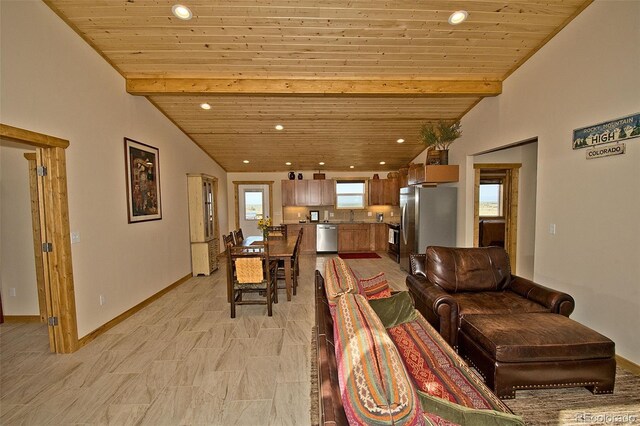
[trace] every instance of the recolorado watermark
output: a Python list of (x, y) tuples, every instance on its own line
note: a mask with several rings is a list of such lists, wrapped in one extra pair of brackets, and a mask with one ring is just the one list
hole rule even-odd
[(636, 424), (640, 424), (639, 418), (637, 413), (590, 413), (584, 412), (576, 414), (576, 422), (595, 425), (598, 424), (612, 424), (617, 425)]

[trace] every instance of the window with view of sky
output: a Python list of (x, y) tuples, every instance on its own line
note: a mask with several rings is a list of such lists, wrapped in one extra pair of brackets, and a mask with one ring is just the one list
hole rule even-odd
[(498, 184), (481, 184), (479, 194), (479, 216), (484, 217), (498, 217), (502, 216), (502, 185)]
[(264, 211), (263, 198), (263, 191), (248, 191), (247, 189), (244, 193), (245, 220), (257, 220), (262, 217)]

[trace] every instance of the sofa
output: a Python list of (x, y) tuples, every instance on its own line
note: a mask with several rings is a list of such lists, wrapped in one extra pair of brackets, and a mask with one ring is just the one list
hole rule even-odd
[(408, 292), (391, 292), (383, 274), (361, 280), (339, 257), (326, 260), (324, 277), (318, 270), (315, 274), (316, 308), (316, 324), (314, 331), (317, 344), (318, 387), (321, 425), (423, 425), (465, 425), (524, 425), (522, 419), (514, 415), (483, 383), (416, 309)]
[(484, 378), (485, 382), (497, 396), (504, 399), (515, 398), (516, 390), (583, 386), (597, 394), (613, 393), (616, 363), (614, 342), (593, 330), (568, 318), (574, 307), (574, 300), (567, 294), (547, 288), (510, 273), (508, 254), (500, 247), (464, 248), (428, 247), (425, 255), (413, 255), (411, 259), (411, 276), (407, 277), (407, 286), (414, 299), (417, 308), (459, 354)]
[(470, 248), (456, 248), (431, 246), (426, 249), (426, 254), (410, 254), (410, 274), (406, 279), (407, 288), (414, 298), (416, 307), (448, 343), (455, 349), (458, 345), (458, 335), (462, 320), (466, 315), (485, 314), (533, 313), (555, 313), (568, 317), (573, 312), (575, 304), (573, 299), (570, 295), (542, 286), (522, 277), (511, 274), (509, 256), (502, 247)]

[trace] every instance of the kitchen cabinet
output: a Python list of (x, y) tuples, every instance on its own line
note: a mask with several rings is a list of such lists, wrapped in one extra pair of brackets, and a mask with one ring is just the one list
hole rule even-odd
[(398, 184), (399, 188), (407, 187), (408, 185), (408, 180), (409, 168), (405, 167), (399, 169), (399, 176), (398, 178), (399, 182)]
[(369, 205), (384, 205), (384, 180), (378, 179), (370, 179), (369, 182)]
[(369, 225), (370, 229), (370, 251), (387, 251), (388, 235), (388, 226), (384, 223), (374, 223)]
[(416, 184), (445, 183), (458, 182), (459, 169), (459, 165), (435, 165), (411, 164), (409, 168), (408, 179), (408, 184), (411, 185)]
[(295, 195), (296, 181), (294, 180), (281, 180), (281, 188), (282, 206), (296, 206), (296, 199)]
[(375, 179), (369, 180), (369, 205), (390, 205), (399, 206), (399, 193), (398, 178), (393, 178), (391, 179)]
[(303, 235), (302, 239), (300, 243), (300, 251), (303, 253), (316, 253), (316, 224), (287, 224), (287, 236), (296, 236), (301, 228), (303, 228)]
[(217, 207), (217, 178), (203, 174), (187, 174), (189, 220), (192, 264), (192, 276), (203, 275), (209, 275), (218, 268), (217, 256), (219, 251), (219, 239)]
[(281, 180), (282, 200), (282, 206), (326, 206), (335, 204), (335, 184), (334, 180)]
[(307, 206), (318, 206), (322, 205), (322, 180), (307, 180)]
[(344, 224), (340, 223), (338, 227), (338, 252), (364, 252), (371, 251), (370, 244), (371, 239), (370, 236), (370, 224)]
[(309, 186), (307, 180), (297, 180), (295, 186), (295, 198), (297, 206), (307, 206), (309, 199)]
[(322, 184), (322, 205), (328, 206), (335, 204), (335, 181), (332, 179), (324, 179), (326, 180), (321, 180)]

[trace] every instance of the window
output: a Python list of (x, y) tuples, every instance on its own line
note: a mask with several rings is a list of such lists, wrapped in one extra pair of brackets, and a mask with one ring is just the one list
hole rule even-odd
[(244, 190), (244, 202), (245, 220), (257, 220), (262, 218), (264, 211), (263, 194), (263, 190)]
[(488, 183), (484, 184), (481, 182), (479, 192), (479, 217), (503, 217), (503, 185), (499, 183)]
[(365, 180), (336, 180), (336, 209), (361, 209), (365, 207), (366, 189)]

